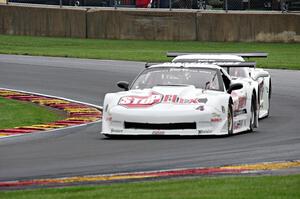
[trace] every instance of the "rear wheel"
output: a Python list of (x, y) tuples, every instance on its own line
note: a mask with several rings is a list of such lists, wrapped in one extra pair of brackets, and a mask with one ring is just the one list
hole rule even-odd
[(267, 113), (266, 118), (269, 116), (270, 112), (270, 104), (272, 89), (271, 80), (270, 78), (269, 86), (269, 90), (268, 103), (268, 109)]
[(251, 102), (251, 113), (250, 113), (251, 115), (250, 120), (249, 131), (252, 132), (253, 132), (255, 126), (256, 112), (255, 107), (255, 103), (256, 103), (254, 99), (254, 97), (253, 95)]
[(228, 124), (227, 122), (228, 128), (228, 134), (229, 136), (233, 134), (233, 109), (232, 104), (229, 104), (228, 107), (228, 113), (227, 120)]

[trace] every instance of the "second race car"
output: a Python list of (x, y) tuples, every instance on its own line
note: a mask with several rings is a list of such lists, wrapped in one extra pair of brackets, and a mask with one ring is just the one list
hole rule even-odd
[[(255, 81), (259, 84), (256, 89), (258, 90), (259, 110), (259, 118), (265, 118), (269, 116), (270, 110), (270, 102), (272, 89), (271, 78), (270, 74), (266, 71), (260, 68), (250, 67), (228, 67), (235, 63), (237, 64), (245, 62), (245, 58), (263, 58), (267, 57), (268, 53), (204, 53), (174, 52), (168, 52), (167, 55), (169, 57), (176, 57), (171, 61), (175, 63), (182, 62), (194, 63), (192, 62), (201, 63), (210, 63), (214, 64), (219, 65), (225, 68), (231, 77), (235, 79), (240, 79), (247, 80), (251, 82)], [(259, 75), (264, 72), (264, 77), (257, 78), (259, 73)]]

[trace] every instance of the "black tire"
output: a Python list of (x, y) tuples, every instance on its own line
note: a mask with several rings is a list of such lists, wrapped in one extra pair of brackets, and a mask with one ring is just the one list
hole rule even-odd
[(269, 117), (270, 113), (270, 103), (272, 91), (272, 87), (271, 80), (270, 78), (269, 86), (269, 90), (268, 103), (268, 112), (266, 116), (265, 117), (265, 118)]
[(256, 97), (252, 96), (251, 105), (251, 115), (249, 127), (249, 131), (252, 132), (254, 131), (255, 125), (256, 115), (255, 102), (256, 104), (255, 98)]
[(231, 103), (229, 103), (228, 108), (227, 122), (229, 123), (227, 123), (228, 127), (228, 136), (232, 135), (233, 133), (233, 108)]

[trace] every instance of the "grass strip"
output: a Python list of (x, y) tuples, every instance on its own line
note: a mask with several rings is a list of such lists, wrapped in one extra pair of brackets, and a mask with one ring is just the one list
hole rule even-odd
[(0, 97), (0, 129), (12, 128), (20, 126), (25, 126), (37, 124), (42, 124), (51, 122), (59, 120), (64, 118), (64, 115), (57, 112), (41, 106), (28, 102), (23, 102), (15, 100), (7, 99)]
[(186, 41), (154, 41), (120, 40), (81, 39), (61, 38), (40, 37), (22, 36), (16, 36), (0, 35), (0, 53), (5, 54), (33, 55), (44, 56), (72, 57), (81, 58), (103, 59), (116, 60), (146, 61), (153, 62), (168, 61), (172, 59), (166, 57), (166, 51), (183, 51), (206, 52), (265, 52), (269, 53), (269, 57), (266, 59), (256, 59), (259, 67), (269, 68), (300, 69), (300, 44), (294, 43), (261, 43), (239, 42), (208, 42)]
[(94, 186), (88, 186), (60, 188), (38, 189), (31, 190), (7, 191), (0, 192), (1, 198), (28, 199), (34, 198), (35, 199), (70, 198), (74, 199), (79, 198), (95, 198), (126, 199), (128, 198), (133, 199), (137, 198), (150, 199), (165, 199), (169, 198), (176, 199), (192, 199), (196, 198), (217, 199), (233, 199), (237, 198), (262, 199), (268, 199), (272, 198), (277, 199), (298, 199), (300, 196), (300, 175), (276, 176), (228, 177), (208, 177), (189, 179), (181, 179), (145, 182), (141, 182), (118, 184)]

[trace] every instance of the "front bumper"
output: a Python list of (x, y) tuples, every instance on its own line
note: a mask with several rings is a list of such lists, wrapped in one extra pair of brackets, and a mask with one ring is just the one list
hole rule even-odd
[(104, 113), (103, 118), (102, 131), (101, 133), (105, 135), (179, 135), (184, 136), (207, 135), (224, 135), (228, 133), (227, 129), (227, 115), (211, 107), (206, 106), (204, 110), (191, 109), (187, 110), (189, 107), (182, 107), (182, 109), (171, 109), (166, 110), (158, 109), (154, 111), (145, 109), (141, 110), (128, 110), (121, 107), (110, 110), (110, 113)]
[[(227, 128), (227, 118), (223, 118), (219, 121), (196, 121), (198, 122), (191, 121), (191, 123), (195, 123), (194, 128), (185, 128), (187, 129), (181, 128), (175, 129), (166, 128), (166, 126), (178, 126), (177, 123), (162, 123), (153, 125), (153, 123), (144, 123), (135, 127), (133, 125), (129, 127), (125, 125), (126, 121), (102, 121), (105, 122), (103, 129), (102, 134), (107, 135), (176, 135), (185, 136), (208, 135), (225, 135), (228, 133)], [(151, 126), (156, 126), (158, 127), (151, 128)]]
[(213, 135), (226, 135), (228, 134), (227, 131), (217, 131), (205, 129), (203, 130), (139, 130), (141, 129), (133, 130), (124, 130), (116, 129), (109, 132), (100, 132), (104, 135), (114, 135), (118, 136), (133, 135), (139, 136), (146, 135), (155, 135), (178, 136), (188, 136)]

